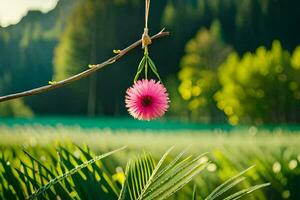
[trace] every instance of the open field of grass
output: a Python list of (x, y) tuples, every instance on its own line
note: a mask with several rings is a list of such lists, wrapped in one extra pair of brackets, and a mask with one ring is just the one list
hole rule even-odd
[[(208, 195), (214, 188), (240, 171), (254, 165), (256, 166), (246, 174), (247, 180), (232, 190), (240, 190), (252, 185), (270, 182), (271, 186), (262, 189), (245, 198), (248, 199), (300, 199), (299, 184), (300, 186), (300, 133), (283, 131), (279, 129), (272, 132), (264, 131), (259, 131), (254, 127), (238, 131), (224, 132), (217, 130), (212, 132), (204, 131), (193, 131), (185, 130), (175, 131), (171, 130), (167, 131), (154, 131), (95, 129), (83, 129), (76, 127), (67, 127), (61, 126), (55, 127), (37, 126), (18, 126), (12, 127), (0, 126), (0, 147), (2, 155), (8, 163), (18, 169), (22, 167), (20, 161), (21, 159), (26, 163), (30, 162), (22, 150), (23, 148), (46, 166), (50, 168), (55, 167), (57, 163), (58, 152), (62, 149), (66, 149), (76, 157), (80, 157), (81, 154), (76, 145), (85, 148), (88, 146), (95, 155), (110, 151), (119, 147), (128, 146), (125, 150), (121, 151), (106, 159), (103, 162), (112, 176), (116, 175), (116, 169), (125, 168), (126, 163), (129, 159), (134, 158), (145, 151), (150, 152), (158, 160), (168, 148), (175, 145), (174, 155), (189, 146), (189, 154), (197, 155), (207, 152), (209, 153), (202, 159), (213, 160), (202, 173), (200, 173), (194, 181), (185, 187), (172, 198), (175, 199), (191, 199), (193, 185), (196, 184), (199, 196), (204, 197)], [(3, 179), (3, 169), (0, 164), (0, 178)]]

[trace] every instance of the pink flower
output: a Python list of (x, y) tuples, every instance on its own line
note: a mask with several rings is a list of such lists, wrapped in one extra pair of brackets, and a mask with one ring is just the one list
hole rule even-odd
[(168, 94), (166, 89), (161, 83), (156, 81), (152, 79), (151, 80), (143, 79), (144, 80), (139, 80), (131, 87), (127, 90), (125, 102), (129, 112), (133, 117), (142, 120), (149, 120), (163, 116), (167, 110), (169, 106), (168, 104), (169, 102)]

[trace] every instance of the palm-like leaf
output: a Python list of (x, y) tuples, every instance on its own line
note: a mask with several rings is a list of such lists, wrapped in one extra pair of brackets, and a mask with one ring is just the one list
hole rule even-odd
[[(31, 195), (30, 195), (29, 199), (34, 199), (38, 197), (40, 195), (44, 193), (48, 190), (54, 185), (55, 185), (68, 177), (79, 172), (79, 171), (96, 162), (97, 161), (109, 156), (115, 153), (124, 149), (125, 147), (118, 149), (104, 154), (91, 159), (86, 162), (85, 162), (80, 165), (78, 165), (72, 169), (63, 174), (52, 179), (45, 185), (39, 188)], [(67, 162), (70, 168), (70, 164), (72, 166), (71, 162)], [(82, 182), (78, 180), (77, 184)], [(76, 182), (76, 181), (77, 180), (73, 181)], [(91, 178), (90, 176), (89, 178)], [(80, 187), (82, 187), (81, 185)]]
[[(157, 164), (150, 154), (145, 153), (134, 161), (129, 161), (126, 168), (125, 175), (125, 180), (121, 190), (118, 185), (114, 182), (109, 172), (101, 161), (96, 163), (95, 161), (104, 158), (121, 149), (93, 158), (88, 148), (83, 149), (77, 146), (77, 150), (81, 154), (77, 156), (68, 149), (61, 147), (59, 153), (59, 162), (55, 156), (47, 152), (57, 166), (53, 165), (49, 167), (34, 157), (26, 151), (24, 151), (26, 157), (20, 161), (20, 167), (12, 167), (4, 155), (0, 155), (0, 196), (4, 199), (23, 199), (33, 194), (30, 198), (47, 199), (55, 199), (59, 196), (63, 200), (74, 199), (97, 199), (140, 200), (165, 199), (169, 197), (190, 181), (193, 177), (206, 167), (210, 163), (201, 161), (202, 155), (194, 158), (191, 156), (185, 156), (187, 149), (182, 152), (171, 161), (167, 163), (166, 159), (173, 148), (169, 149), (162, 157)], [(253, 167), (250, 167), (225, 182), (215, 189), (205, 200), (223, 199), (228, 200), (236, 200), (270, 184), (262, 184), (250, 187), (230, 194), (231, 189), (241, 183), (246, 179), (243, 175)], [(193, 199), (203, 199), (197, 193), (196, 187), (194, 186)]]
[[(227, 192), (235, 186), (237, 185), (246, 179), (246, 177), (241, 176), (244, 174), (254, 167), (255, 166), (252, 166), (247, 169), (239, 173), (226, 181), (215, 189), (205, 200), (212, 200), (217, 199), (217, 198), (222, 196), (223, 194)], [(222, 199), (227, 200), (234, 200), (238, 199), (259, 189), (271, 185), (268, 183), (264, 183), (266, 184), (261, 184), (250, 187), (239, 191), (226, 197), (222, 197)]]
[(170, 152), (174, 148), (170, 148), (162, 157), (156, 166), (153, 158), (148, 154), (141, 157), (131, 164), (129, 164), (126, 171), (127, 177), (124, 183), (123, 187), (122, 192), (119, 199), (132, 200), (149, 200), (156, 199), (160, 200), (168, 198), (170, 196), (180, 189), (185, 185), (196, 175), (203, 169), (207, 166), (208, 162), (202, 162), (201, 159), (203, 155), (193, 158), (190, 156), (182, 159), (183, 155), (187, 152), (184, 151), (179, 154), (173, 161), (168, 164), (165, 163), (165, 161)]

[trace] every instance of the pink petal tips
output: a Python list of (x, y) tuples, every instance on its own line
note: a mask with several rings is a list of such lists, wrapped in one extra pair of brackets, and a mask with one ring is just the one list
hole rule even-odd
[(125, 102), (129, 112), (133, 117), (142, 120), (149, 120), (157, 118), (163, 116), (167, 110), (169, 106), (169, 99), (167, 91), (165, 87), (161, 83), (156, 81), (152, 79), (151, 80), (143, 79), (144, 80), (139, 80), (131, 87), (127, 90)]

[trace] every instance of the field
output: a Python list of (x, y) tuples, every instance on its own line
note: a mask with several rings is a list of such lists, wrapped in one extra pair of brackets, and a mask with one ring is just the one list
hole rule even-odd
[[(239, 190), (257, 184), (269, 182), (271, 186), (261, 189), (246, 197), (246, 199), (299, 199), (300, 171), (300, 136), (298, 132), (291, 132), (278, 129), (271, 132), (263, 130), (258, 130), (254, 127), (247, 129), (225, 132), (218, 129), (214, 131), (165, 130), (167, 131), (135, 130), (83, 129), (78, 127), (27, 125), (29, 126), (0, 127), (0, 145), (3, 161), (17, 169), (22, 169), (21, 159), (25, 164), (31, 162), (23, 151), (24, 150), (32, 155), (49, 168), (55, 168), (59, 162), (57, 151), (66, 150), (75, 156), (81, 157), (80, 147), (86, 149), (90, 148), (95, 156), (127, 145), (126, 149), (107, 158), (102, 161), (111, 177), (117, 177), (120, 168), (124, 169), (128, 160), (135, 158), (145, 150), (153, 155), (157, 161), (168, 148), (175, 145), (174, 155), (189, 146), (188, 152), (193, 155), (197, 155), (208, 152), (202, 159), (213, 161), (195, 179), (172, 197), (174, 199), (192, 199), (193, 185), (197, 184), (198, 195), (203, 198), (220, 184), (239, 172), (251, 166), (256, 166), (244, 175), (248, 178), (232, 190)], [(0, 165), (0, 178), (3, 182), (0, 191), (6, 186), (4, 168)], [(41, 185), (47, 181), (41, 179)]]

